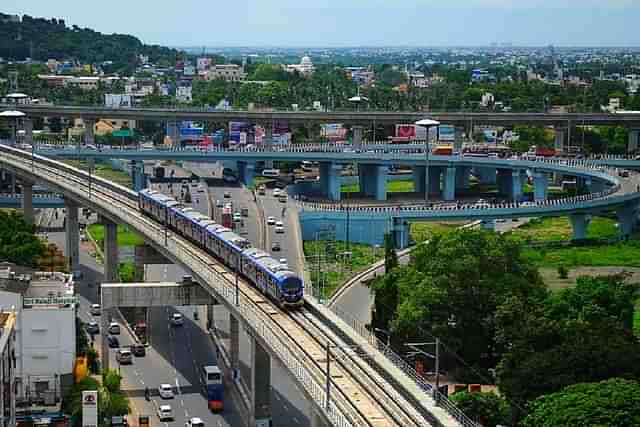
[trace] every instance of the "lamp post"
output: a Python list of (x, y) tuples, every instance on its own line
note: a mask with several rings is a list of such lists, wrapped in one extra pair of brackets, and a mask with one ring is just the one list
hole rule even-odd
[(429, 143), (429, 131), (431, 127), (438, 126), (440, 125), (440, 122), (430, 119), (426, 118), (415, 122), (415, 125), (426, 128), (425, 149), (425, 176), (424, 180), (425, 184), (425, 205), (429, 205), (429, 154), (430, 150)]
[[(440, 360), (439, 349), (439, 338), (435, 337), (435, 342), (413, 343), (406, 343), (405, 345), (411, 349), (416, 353), (435, 360), (435, 387), (434, 391), (433, 396), (436, 401), (438, 400), (439, 384), (440, 368), (439, 364)], [(435, 344), (435, 355), (420, 349), (420, 347), (428, 346)]]

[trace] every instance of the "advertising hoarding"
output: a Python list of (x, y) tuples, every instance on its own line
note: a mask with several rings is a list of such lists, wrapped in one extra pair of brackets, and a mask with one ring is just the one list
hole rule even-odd
[(440, 125), (439, 128), (439, 141), (444, 142), (455, 142), (455, 127), (450, 125)]
[(82, 427), (98, 427), (98, 391), (82, 391)]

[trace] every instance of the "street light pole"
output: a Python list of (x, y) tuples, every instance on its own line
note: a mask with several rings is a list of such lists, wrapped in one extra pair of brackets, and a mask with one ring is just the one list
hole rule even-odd
[(440, 125), (440, 122), (430, 119), (423, 119), (416, 122), (415, 121), (415, 125), (423, 127), (426, 129), (425, 146), (425, 176), (424, 180), (425, 186), (425, 205), (429, 205), (429, 154), (430, 150), (429, 143), (429, 131), (431, 127)]

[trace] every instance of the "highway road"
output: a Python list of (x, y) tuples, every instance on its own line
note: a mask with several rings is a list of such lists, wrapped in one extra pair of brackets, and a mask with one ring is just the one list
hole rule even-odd
[[(233, 400), (227, 399), (225, 411), (219, 415), (210, 413), (200, 384), (197, 366), (204, 363), (215, 364), (215, 352), (211, 340), (201, 327), (188, 320), (182, 328), (169, 328), (167, 318), (175, 309), (171, 307), (156, 307), (151, 311), (151, 347), (147, 347), (147, 356), (134, 358), (134, 364), (119, 367), (123, 378), (123, 388), (131, 398), (132, 415), (137, 418), (139, 414), (151, 415), (151, 422), (153, 426), (170, 425), (183, 425), (188, 417), (197, 416), (203, 419), (207, 426), (232, 427), (243, 425), (242, 416)], [(82, 243), (80, 254), (80, 269), (84, 275), (76, 287), (80, 295), (79, 315), (83, 321), (101, 320), (89, 313), (90, 304), (99, 302), (98, 287), (94, 284), (102, 282), (104, 268), (89, 255), (90, 247), (88, 243)], [(162, 402), (158, 396), (153, 396), (152, 401), (148, 403), (144, 398), (144, 387), (148, 387), (152, 390), (156, 389), (162, 383), (173, 384), (176, 397), (172, 400), (165, 401), (174, 409), (175, 421), (161, 424), (155, 415), (156, 406)], [(65, 252), (65, 234), (61, 232), (47, 234), (48, 240)], [(118, 337), (121, 346), (131, 345), (135, 341), (121, 322), (121, 333)], [(164, 274), (163, 266), (151, 266), (147, 271), (154, 275)], [(111, 367), (117, 369), (114, 350), (109, 350)], [(101, 337), (97, 336), (94, 345), (99, 350)], [(64, 215), (60, 214), (58, 222), (62, 221)], [(119, 317), (114, 315), (114, 320), (119, 321)], [(185, 314), (190, 311), (184, 308)]]
[[(176, 177), (189, 176), (191, 171), (202, 177), (214, 178), (208, 190), (214, 207), (216, 200), (232, 201), (236, 210), (245, 207), (249, 209), (249, 218), (243, 218), (243, 223), (238, 225), (237, 232), (247, 238), (257, 247), (264, 247), (260, 244), (264, 232), (258, 220), (258, 205), (254, 202), (252, 193), (239, 185), (227, 185), (221, 179), (222, 168), (217, 164), (184, 164), (184, 168), (173, 167)], [(272, 380), (272, 394), (271, 398), (273, 426), (300, 426), (305, 427), (309, 425), (310, 406), (286, 370), (277, 359), (272, 358), (271, 374)], [(178, 265), (168, 265), (146, 266), (145, 281), (179, 281), (185, 273)], [(239, 345), (240, 353), (239, 358), (241, 375), (246, 384), (250, 383), (250, 348), (251, 338), (244, 329), (240, 327)], [(215, 306), (214, 317), (215, 326), (222, 337), (228, 337), (230, 332), (229, 313), (223, 306)], [(209, 214), (205, 194), (197, 191), (192, 193), (192, 207), (205, 215)], [(271, 203), (267, 202), (270, 209), (267, 214), (280, 217), (282, 207), (274, 198)], [(286, 257), (295, 252), (282, 240), (282, 250), (278, 257)], [(177, 308), (182, 311), (187, 319), (193, 319), (194, 307)], [(199, 326), (204, 333), (205, 310), (199, 308), (200, 317)], [(168, 189), (166, 185), (156, 185), (155, 188), (167, 193)], [(285, 225), (285, 236), (292, 229), (288, 222)], [(157, 315), (152, 311), (152, 329), (156, 323), (153, 319)], [(214, 209), (214, 220), (219, 214), (219, 209)], [(230, 192), (231, 198), (224, 198), (224, 192)], [(300, 262), (296, 261), (292, 266), (301, 267)], [(179, 192), (174, 183), (174, 193)], [(223, 339), (223, 346), (229, 340)]]

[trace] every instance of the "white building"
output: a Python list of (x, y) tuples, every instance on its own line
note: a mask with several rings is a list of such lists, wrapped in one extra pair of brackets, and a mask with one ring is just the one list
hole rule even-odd
[(188, 103), (192, 103), (192, 85), (189, 83), (179, 83), (176, 89), (176, 98), (179, 102)]
[(309, 56), (304, 56), (301, 60), (300, 64), (294, 64), (286, 65), (286, 71), (290, 72), (294, 72), (296, 71), (305, 76), (315, 73), (315, 68)]
[(129, 108), (133, 106), (134, 100), (131, 94), (105, 94), (105, 107), (110, 108), (118, 108), (127, 107)]
[(77, 87), (83, 90), (94, 90), (98, 88), (100, 80), (100, 77), (74, 77), (63, 82), (67, 85)]
[(201, 58), (197, 58), (197, 63), (196, 61), (198, 71), (204, 71), (209, 69), (213, 63), (212, 58), (206, 57), (199, 57)]
[(493, 94), (489, 92), (487, 92), (482, 95), (480, 104), (484, 107), (487, 107), (494, 104), (495, 103), (495, 99)]
[(38, 272), (15, 274), (21, 268), (4, 266), (0, 272), (0, 307), (14, 307), (16, 315), (15, 353), (16, 363), (15, 369), (17, 401), (18, 405), (36, 403), (50, 405), (57, 403), (73, 384), (73, 371), (76, 355), (75, 341), (76, 335), (76, 298), (71, 274)]
[(0, 383), (3, 387), (0, 387), (0, 427), (16, 426), (16, 404), (15, 381), (15, 368), (13, 359), (15, 352), (15, 328), (16, 316), (14, 312), (2, 312), (0, 315)]
[(216, 80), (220, 79), (228, 81), (242, 81), (246, 79), (246, 75), (243, 69), (239, 66), (235, 64), (222, 64), (220, 65), (213, 65), (205, 75), (205, 80)]

